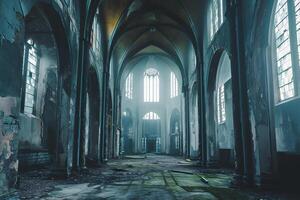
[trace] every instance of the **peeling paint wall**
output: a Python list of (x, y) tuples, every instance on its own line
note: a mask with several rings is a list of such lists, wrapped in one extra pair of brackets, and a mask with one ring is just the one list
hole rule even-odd
[(17, 181), (18, 163), (17, 153), (17, 149), (18, 141), (17, 140), (19, 128), (19, 123), (17, 119), (18, 112), (18, 100), (13, 97), (0, 97), (0, 109), (1, 107), (0, 116), (0, 193), (15, 185)]
[(22, 65), (22, 56), (23, 40), (22, 36), (23, 32), (22, 10), (20, 6), (19, 1), (15, 0), (9, 1), (1, 1), (0, 4), (0, 76), (0, 193), (7, 191), (9, 187), (11, 187), (15, 185), (17, 181), (18, 161), (17, 155), (18, 149), (18, 144), (19, 118), (20, 100)]
[[(20, 140), (22, 147), (39, 148), (43, 145), (43, 134), (45, 126), (43, 113), (49, 104), (44, 97), (47, 96), (47, 79), (49, 69), (53, 66), (50, 62), (52, 58), (45, 58), (42, 62), (49, 67), (44, 67), (40, 74), (37, 104), (38, 110), (35, 116), (31, 116), (20, 114), (21, 106), (21, 100), (22, 78), (23, 60), (25, 33), (25, 18), (32, 9), (33, 6), (38, 5), (46, 9), (45, 17), (50, 13), (51, 20), (60, 20), (64, 30), (53, 30), (61, 33), (56, 38), (62, 43), (66, 43), (62, 50), (67, 55), (60, 55), (60, 60), (69, 59), (69, 60), (62, 62), (61, 71), (66, 72), (62, 78), (62, 82), (61, 106), (62, 120), (63, 125), (60, 131), (61, 135), (60, 142), (61, 142), (60, 151), (64, 153), (61, 157), (62, 166), (72, 168), (73, 134), (74, 126), (74, 118), (75, 106), (76, 90), (77, 72), (76, 68), (78, 60), (79, 16), (78, 3), (72, 0), (64, 1), (66, 0), (6, 0), (0, 2), (0, 134), (0, 193), (16, 185), (18, 168), (18, 149)], [(70, 47), (72, 51), (68, 56), (67, 52)], [(67, 39), (62, 37), (65, 32)], [(55, 21), (55, 27), (60, 26)], [(21, 133), (18, 131), (21, 127)]]

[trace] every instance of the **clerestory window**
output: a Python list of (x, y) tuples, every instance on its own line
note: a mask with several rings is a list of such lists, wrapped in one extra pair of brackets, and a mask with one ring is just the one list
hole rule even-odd
[(90, 44), (94, 52), (96, 52), (100, 51), (100, 43), (101, 45), (100, 38), (101, 40), (100, 34), (101, 36), (100, 29), (99, 16), (99, 10), (98, 8), (94, 18), (92, 27), (91, 32), (90, 40)]
[(224, 21), (224, 0), (211, 0), (208, 11), (208, 15), (207, 18), (209, 37), (210, 41), (213, 40), (214, 36)]

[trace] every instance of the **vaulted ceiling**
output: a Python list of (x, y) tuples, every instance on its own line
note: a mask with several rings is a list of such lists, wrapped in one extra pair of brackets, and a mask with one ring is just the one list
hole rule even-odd
[(196, 66), (191, 66), (190, 55), (195, 54), (200, 45), (198, 38), (201, 38), (201, 31), (197, 29), (201, 24), (201, 15), (204, 5), (198, 0), (107, 0), (103, 2), (104, 23), (106, 32), (106, 37), (109, 41), (109, 55), (111, 60), (111, 64), (113, 68), (117, 73), (127, 71), (123, 69), (134, 59), (138, 56), (156, 55), (163, 56), (172, 60), (180, 68), (185, 70), (187, 74), (188, 68), (193, 68)]

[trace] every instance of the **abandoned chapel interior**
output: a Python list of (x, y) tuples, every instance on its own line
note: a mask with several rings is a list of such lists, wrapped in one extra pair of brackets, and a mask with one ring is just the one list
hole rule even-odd
[(300, 199), (300, 0), (0, 0), (0, 199), (148, 199), (257, 200)]

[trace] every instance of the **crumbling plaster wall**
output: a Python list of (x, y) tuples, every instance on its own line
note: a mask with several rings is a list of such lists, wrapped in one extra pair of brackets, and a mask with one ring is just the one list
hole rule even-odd
[(68, 166), (72, 167), (72, 140), (73, 138), (72, 133), (74, 122), (76, 87), (76, 79), (77, 69), (76, 71), (78, 48), (79, 20), (79, 15), (76, 9), (74, 1), (54, 0), (56, 1), (44, 0), (11, 0), (0, 2), (0, 87), (0, 114), (1, 112), (0, 132), (0, 193), (6, 191), (10, 188), (15, 186), (17, 179), (18, 160), (17, 156), (18, 148), (18, 141), (20, 105), (22, 76), (24, 35), (24, 16), (31, 10), (32, 6), (40, 2), (47, 4), (55, 10), (61, 13), (62, 19), (61, 20), (67, 22), (64, 23), (70, 44), (72, 51), (71, 53), (70, 66), (63, 66), (71, 68), (72, 73), (66, 76), (72, 76), (71, 89), (71, 95), (68, 91), (68, 99), (65, 101), (69, 102), (70, 106), (64, 108), (71, 108), (66, 111), (71, 118), (64, 120), (67, 125), (67, 130), (64, 137), (68, 144), (66, 148), (68, 152)]
[(19, 125), (18, 119), (20, 106), (20, 99), (21, 79), (23, 39), (22, 37), (23, 33), (23, 29), (22, 10), (20, 6), (19, 1), (15, 0), (9, 1), (1, 1), (0, 4), (0, 76), (0, 193), (7, 191), (9, 187), (13, 186), (17, 180), (18, 162), (17, 153), (18, 139), (17, 141)]

